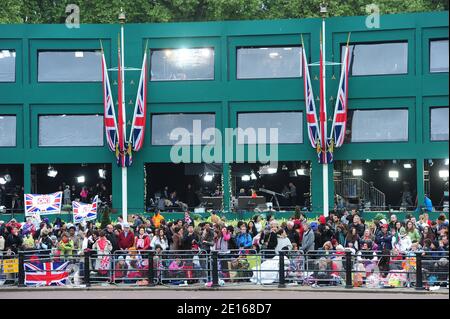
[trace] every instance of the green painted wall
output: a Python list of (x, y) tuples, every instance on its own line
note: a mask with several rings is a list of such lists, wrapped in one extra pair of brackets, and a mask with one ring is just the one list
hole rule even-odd
[[(190, 111), (215, 113), (217, 127), (222, 130), (226, 127), (235, 127), (237, 111), (266, 110), (304, 110), (303, 79), (236, 80), (236, 47), (250, 45), (299, 45), (302, 33), (310, 62), (319, 61), (319, 38), (321, 19), (293, 19), (289, 20), (148, 24), (127, 24), (125, 28), (125, 65), (139, 68), (147, 39), (150, 49), (207, 46), (215, 47), (215, 79), (207, 81), (150, 82), (148, 90), (148, 113)], [(0, 164), (24, 163), (24, 184), (26, 193), (31, 190), (30, 173), (32, 163), (113, 163), (113, 207), (121, 210), (121, 170), (115, 166), (115, 157), (105, 147), (84, 147), (75, 149), (66, 147), (50, 148), (38, 147), (38, 129), (37, 118), (40, 113), (63, 113), (67, 114), (102, 113), (102, 94), (101, 83), (37, 83), (37, 49), (98, 49), (102, 39), (108, 67), (116, 67), (117, 39), (120, 27), (116, 25), (83, 25), (78, 29), (69, 29), (62, 25), (0, 25), (0, 48), (16, 50), (16, 83), (0, 83), (0, 114), (15, 114), (17, 118), (17, 146), (13, 148), (0, 148)], [(335, 152), (335, 160), (380, 159), (416, 159), (419, 199), (423, 194), (423, 175), (420, 163), (429, 158), (448, 158), (448, 142), (429, 142), (429, 107), (434, 106), (448, 106), (448, 73), (430, 74), (428, 41), (435, 38), (448, 38), (448, 12), (414, 14), (382, 15), (379, 29), (366, 29), (364, 17), (339, 17), (327, 19), (326, 37), (327, 45), (326, 50), (327, 60), (340, 61), (340, 45), (346, 42), (347, 32), (352, 32), (351, 42), (370, 42), (400, 40), (408, 40), (408, 74), (402, 75), (351, 77), (349, 83), (349, 108), (394, 108), (400, 106), (409, 108), (409, 141), (401, 143), (358, 143), (346, 144)], [(169, 162), (169, 147), (150, 145), (151, 138), (150, 117), (148, 115), (144, 149), (134, 155), (134, 164), (128, 171), (128, 205), (130, 212), (143, 210), (144, 205), (144, 163)], [(306, 143), (298, 145), (279, 145), (279, 160), (312, 160), (312, 204), (315, 211), (322, 211), (322, 169), (316, 162), (316, 152)], [(132, 115), (139, 72), (126, 72), (126, 94), (128, 121)], [(339, 66), (327, 68), (327, 98), (335, 96), (339, 75)], [(332, 167), (329, 168), (330, 202), (332, 206), (333, 182)], [(318, 67), (311, 70), (312, 80), (318, 73)], [(313, 81), (314, 90), (318, 93), (319, 81)], [(334, 103), (328, 103), (328, 114), (333, 111)], [(304, 142), (308, 132), (304, 122)], [(228, 174), (228, 167), (224, 165), (224, 174)], [(335, 73), (337, 80), (331, 79)]]

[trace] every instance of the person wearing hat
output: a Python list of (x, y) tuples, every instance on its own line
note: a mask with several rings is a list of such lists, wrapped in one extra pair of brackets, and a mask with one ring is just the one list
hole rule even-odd
[(406, 253), (411, 247), (412, 243), (411, 239), (407, 233), (405, 228), (401, 227), (400, 231), (396, 233), (396, 234), (392, 239), (392, 244), (393, 248), (395, 248), (401, 253)]
[(119, 235), (118, 241), (119, 243), (119, 248), (122, 250), (128, 250), (132, 247), (134, 246), (135, 237), (133, 233), (130, 229), (130, 225), (128, 223), (124, 223), (123, 226), (123, 230)]

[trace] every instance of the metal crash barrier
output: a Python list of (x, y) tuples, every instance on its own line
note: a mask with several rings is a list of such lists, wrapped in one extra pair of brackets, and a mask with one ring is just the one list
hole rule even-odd
[(51, 250), (34, 250), (20, 251), (16, 254), (3, 252), (0, 256), (0, 286), (35, 286), (55, 284), (60, 285), (88, 286), (95, 285), (137, 285), (144, 286), (165, 285), (169, 286), (204, 285), (212, 287), (247, 284), (276, 285), (281, 288), (291, 285), (320, 286), (333, 286), (347, 288), (361, 287), (372, 288), (399, 287), (421, 289), (430, 289), (434, 287), (448, 287), (449, 275), (449, 251), (411, 251), (404, 254), (396, 252), (360, 251), (355, 254), (350, 251), (319, 250), (306, 252), (300, 251), (284, 251), (276, 252), (272, 250), (237, 249), (224, 251), (185, 250), (173, 251), (135, 250), (117, 251), (112, 254), (100, 254), (92, 250), (67, 252), (64, 256)]

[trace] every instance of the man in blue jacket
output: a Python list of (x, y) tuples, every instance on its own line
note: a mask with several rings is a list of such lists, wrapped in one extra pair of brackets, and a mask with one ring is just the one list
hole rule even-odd
[(235, 239), (237, 247), (242, 248), (251, 248), (252, 246), (252, 237), (250, 233), (247, 233), (247, 227), (245, 223), (243, 223), (240, 227), (240, 232)]

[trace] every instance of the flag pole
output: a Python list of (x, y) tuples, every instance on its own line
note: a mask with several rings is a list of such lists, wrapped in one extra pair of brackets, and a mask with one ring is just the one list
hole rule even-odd
[[(325, 62), (326, 61), (325, 54), (326, 54), (325, 47), (325, 40), (326, 42), (325, 33), (325, 17), (327, 12), (327, 8), (325, 3), (320, 4), (320, 12), (322, 15), (322, 58), (324, 62), (322, 65), (322, 78), (321, 80), (323, 84), (323, 105), (325, 117), (325, 121), (323, 127), (325, 131), (322, 135), (326, 139), (327, 135), (327, 124), (326, 93), (326, 76), (325, 69), (326, 71)], [(322, 165), (323, 175), (323, 215), (328, 218), (329, 212), (329, 202), (328, 200), (329, 196), (328, 173), (328, 164), (326, 159), (325, 161), (326, 163)], [(328, 145), (326, 140), (323, 143), (324, 146)], [(327, 151), (325, 148), (325, 152), (324, 156), (327, 157)]]
[[(124, 26), (126, 18), (122, 8), (118, 18), (121, 26), (121, 49), (122, 53), (121, 57), (121, 61), (122, 69), (121, 67), (122, 86), (121, 91), (122, 89), (122, 103), (121, 107), (124, 118), (123, 123), (123, 132), (124, 136), (123, 137), (124, 141), (126, 141), (126, 121), (125, 98), (125, 88), (124, 65), (125, 67), (124, 60)], [(122, 177), (122, 217), (125, 222), (129, 221), (128, 220), (127, 215), (127, 168), (124, 164), (121, 169)], [(125, 154), (123, 159), (125, 162)]]

